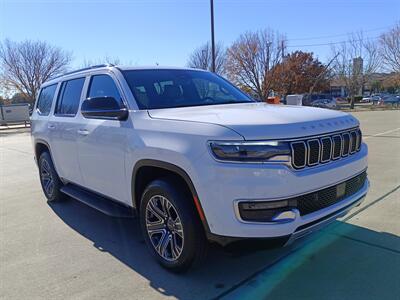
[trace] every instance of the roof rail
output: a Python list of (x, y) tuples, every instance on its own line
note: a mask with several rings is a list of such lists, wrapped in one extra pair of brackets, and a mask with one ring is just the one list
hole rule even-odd
[(50, 78), (50, 80), (51, 80), (62, 77), (68, 75), (84, 71), (94, 69), (105, 67), (110, 67), (115, 66), (112, 64), (98, 64), (100, 65), (95, 65), (79, 69), (64, 73), (60, 75)]

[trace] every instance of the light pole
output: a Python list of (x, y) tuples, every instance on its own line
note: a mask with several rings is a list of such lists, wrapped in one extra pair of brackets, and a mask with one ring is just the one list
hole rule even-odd
[(215, 72), (215, 46), (214, 29), (214, 9), (213, 0), (210, 0), (211, 19), (211, 43), (212, 61), (212, 72)]

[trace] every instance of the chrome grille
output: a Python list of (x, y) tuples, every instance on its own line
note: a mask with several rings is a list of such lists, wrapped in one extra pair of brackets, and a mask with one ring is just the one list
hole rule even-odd
[(359, 129), (357, 130), (356, 131), (357, 136), (356, 145), (356, 149), (359, 149), (361, 144), (362, 136), (361, 130)]
[(306, 161), (307, 153), (306, 149), (307, 149), (305, 142), (301, 141), (299, 142), (295, 142), (291, 143), (291, 147), (292, 153), (296, 153), (296, 155), (294, 156), (292, 156), (292, 163), (295, 168), (301, 168), (305, 167), (307, 162)]
[(321, 145), (320, 147), (320, 142), (318, 139), (315, 139), (307, 141), (308, 147), (308, 165), (311, 166), (318, 164), (320, 159), (320, 151)]
[(351, 143), (350, 150), (350, 154), (352, 154), (356, 152), (356, 150), (357, 136), (356, 131), (351, 131), (350, 134), (351, 140), (350, 138)]
[(296, 169), (300, 169), (308, 166), (312, 166), (338, 159), (342, 157), (346, 157), (359, 151), (361, 147), (362, 137), (361, 131), (357, 128), (352, 130), (346, 131), (340, 133), (319, 137), (321, 138), (313, 138), (300, 141), (295, 141), (291, 142), (292, 158), (292, 166)]
[(332, 158), (333, 160), (337, 159), (341, 157), (342, 149), (342, 136), (340, 135), (335, 135), (332, 137), (333, 143), (333, 151)]
[(322, 163), (328, 162), (331, 158), (332, 154), (333, 142), (331, 137), (322, 137), (321, 140), (322, 149), (321, 160)]
[(342, 155), (343, 157), (348, 156), (348, 155), (350, 151), (349, 147), (350, 145), (350, 134), (347, 132), (342, 134), (343, 141), (342, 148)]

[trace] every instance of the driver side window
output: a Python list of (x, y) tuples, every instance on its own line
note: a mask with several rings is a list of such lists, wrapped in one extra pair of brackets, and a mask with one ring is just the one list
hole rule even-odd
[(89, 87), (87, 96), (88, 98), (105, 97), (112, 97), (122, 104), (122, 99), (119, 92), (117, 87), (113, 79), (108, 75), (103, 74), (101, 75), (95, 75), (91, 77), (91, 79)]

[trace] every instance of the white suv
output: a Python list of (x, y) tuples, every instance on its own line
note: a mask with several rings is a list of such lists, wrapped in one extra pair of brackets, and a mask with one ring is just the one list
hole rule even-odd
[(43, 84), (32, 117), (32, 139), (44, 193), (49, 201), (61, 200), (66, 195), (77, 199), (109, 215), (120, 217), (138, 215), (145, 240), (151, 252), (164, 267), (174, 271), (186, 270), (204, 255), (209, 240), (224, 245), (241, 240), (247, 243), (265, 239), (284, 245), (317, 229), (347, 212), (362, 201), (368, 190), (367, 167), (367, 146), (362, 143), (358, 120), (346, 113), (309, 107), (272, 105), (256, 102), (218, 75), (201, 70), (169, 68), (140, 68), (105, 66), (95, 66), (66, 74)]

